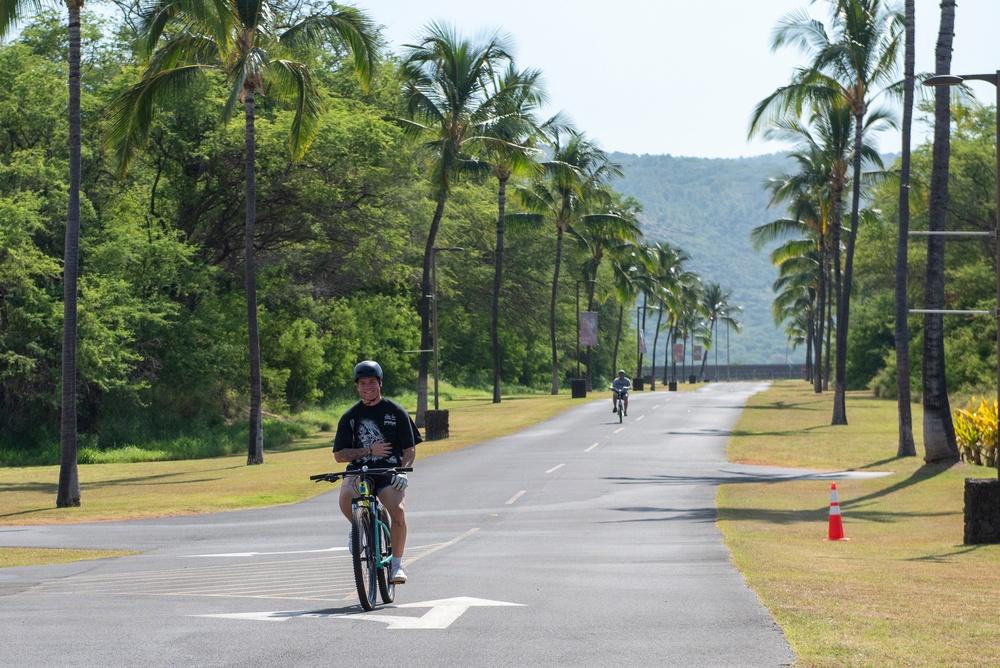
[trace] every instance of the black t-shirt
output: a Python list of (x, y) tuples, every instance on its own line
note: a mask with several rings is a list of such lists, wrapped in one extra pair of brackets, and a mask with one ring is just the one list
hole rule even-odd
[(346, 449), (370, 447), (375, 441), (384, 440), (392, 445), (392, 454), (388, 457), (381, 458), (370, 456), (354, 460), (349, 463), (347, 469), (351, 470), (366, 466), (373, 468), (388, 468), (402, 465), (403, 451), (415, 446), (417, 434), (409, 415), (401, 406), (390, 400), (383, 398), (373, 406), (367, 406), (360, 401), (346, 411), (339, 421), (333, 448), (334, 452)]

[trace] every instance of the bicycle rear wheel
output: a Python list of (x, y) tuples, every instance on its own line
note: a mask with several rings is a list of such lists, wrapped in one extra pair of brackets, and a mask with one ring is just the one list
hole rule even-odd
[(355, 579), (360, 602), (363, 608), (368, 611), (374, 610), (377, 600), (376, 570), (377, 547), (372, 544), (372, 518), (369, 508), (364, 506), (356, 506), (353, 511), (352, 524), (353, 560)]
[(391, 583), (391, 561), (389, 561), (392, 551), (391, 547), (390, 526), (390, 519), (385, 508), (380, 506), (380, 514), (384, 528), (379, 533), (379, 551), (380, 559), (386, 563), (377, 570), (377, 578), (378, 586), (382, 601), (387, 604), (392, 603), (394, 599), (395, 584)]

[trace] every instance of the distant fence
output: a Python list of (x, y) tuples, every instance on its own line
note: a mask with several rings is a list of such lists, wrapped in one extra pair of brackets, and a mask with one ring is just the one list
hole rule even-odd
[[(689, 382), (692, 375), (698, 380), (711, 381), (749, 381), (795, 379), (803, 379), (805, 375), (804, 364), (740, 365), (719, 365), (707, 364), (704, 371), (704, 378), (701, 377), (701, 367), (697, 365), (692, 369), (690, 365), (684, 367), (682, 376), (682, 367), (678, 364), (676, 368), (676, 381), (681, 382)], [(658, 384), (662, 382), (664, 371), (662, 366), (657, 366), (655, 376)], [(651, 378), (648, 371), (644, 369), (644, 380), (647, 385)], [(674, 379), (671, 375), (673, 369), (667, 368), (667, 381)]]

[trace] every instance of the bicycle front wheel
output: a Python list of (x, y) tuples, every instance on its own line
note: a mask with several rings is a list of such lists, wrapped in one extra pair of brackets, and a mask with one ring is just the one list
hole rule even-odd
[(621, 424), (623, 422), (624, 408), (624, 402), (620, 399), (619, 398), (618, 405), (618, 410), (619, 420)]
[(391, 582), (391, 559), (390, 518), (385, 508), (380, 507), (383, 527), (379, 532), (379, 550), (380, 558), (384, 565), (377, 570), (377, 579), (379, 590), (383, 603), (388, 604), (394, 601), (395, 584)]
[(377, 586), (376, 582), (377, 566), (377, 547), (373, 543), (373, 524), (370, 509), (364, 506), (357, 506), (353, 509), (352, 526), (352, 532), (353, 550), (352, 554), (355, 578), (359, 599), (363, 608), (368, 611), (374, 610), (377, 600)]

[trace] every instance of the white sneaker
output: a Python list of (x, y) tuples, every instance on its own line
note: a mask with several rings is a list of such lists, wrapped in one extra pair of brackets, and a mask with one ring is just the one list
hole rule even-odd
[(393, 570), (391, 578), (391, 584), (402, 584), (407, 582), (407, 576), (401, 564)]

